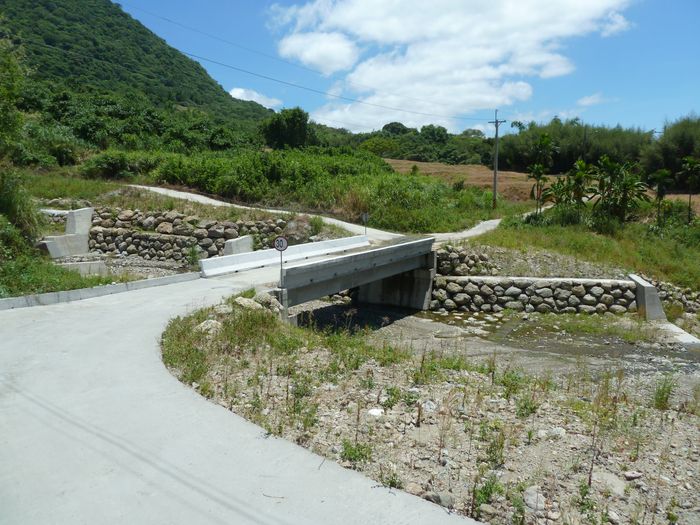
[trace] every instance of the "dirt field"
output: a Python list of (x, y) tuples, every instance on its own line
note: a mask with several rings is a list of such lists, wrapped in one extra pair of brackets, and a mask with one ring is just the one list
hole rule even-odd
[[(485, 188), (492, 188), (493, 174), (492, 169), (481, 165), (451, 165), (434, 162), (421, 162), (405, 160), (383, 159), (388, 163), (399, 173), (409, 173), (413, 166), (417, 166), (422, 174), (439, 177), (451, 184), (463, 180), (467, 184)], [(518, 201), (528, 201), (532, 182), (528, 180), (525, 173), (506, 171), (499, 171), (499, 192), (509, 200)], [(677, 200), (687, 204), (687, 194), (670, 194), (665, 198)], [(694, 195), (692, 200), (693, 208), (696, 214), (700, 214), (700, 195)], [(653, 192), (649, 195), (653, 197)]]
[[(687, 194), (670, 194), (665, 197), (669, 199), (677, 200), (687, 205), (688, 199)], [(692, 205), (694, 210), (696, 214), (700, 215), (700, 195), (693, 195), (692, 201)]]
[[(493, 173), (492, 169), (479, 165), (450, 165), (441, 163), (421, 162), (405, 160), (383, 159), (388, 163), (399, 173), (409, 173), (415, 164), (422, 174), (439, 177), (451, 184), (463, 180), (467, 184), (485, 188), (491, 188), (493, 181)], [(499, 192), (509, 200), (518, 201), (528, 201), (532, 182), (527, 180), (526, 174), (517, 172), (499, 171)]]

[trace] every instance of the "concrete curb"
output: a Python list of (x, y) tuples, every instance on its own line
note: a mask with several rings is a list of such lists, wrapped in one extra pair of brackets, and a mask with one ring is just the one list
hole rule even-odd
[(0, 299), (0, 311), (21, 308), (55, 304), (81, 300), (148, 288), (162, 286), (195, 280), (201, 278), (198, 272), (189, 272), (181, 274), (152, 279), (146, 279), (124, 283), (65, 291), (52, 292)]

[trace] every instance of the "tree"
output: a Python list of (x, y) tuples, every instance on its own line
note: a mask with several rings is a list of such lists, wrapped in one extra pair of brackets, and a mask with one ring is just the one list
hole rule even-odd
[(650, 176), (650, 180), (655, 192), (655, 202), (657, 214), (657, 225), (661, 227), (661, 209), (663, 201), (667, 193), (668, 188), (673, 179), (670, 171), (666, 169), (660, 169)]
[(693, 191), (698, 191), (700, 188), (700, 160), (690, 156), (686, 156), (683, 160), (682, 168), (680, 173), (686, 180), (686, 184), (688, 192), (688, 223), (692, 222), (692, 195)]
[(6, 155), (16, 142), (19, 135), (22, 122), (21, 114), (17, 107), (21, 97), (25, 75), (25, 71), (17, 55), (16, 49), (6, 40), (0, 40), (0, 87), (0, 157)]
[(403, 124), (399, 122), (391, 122), (383, 126), (382, 132), (392, 135), (402, 135), (410, 132), (412, 128), (409, 128)]
[(446, 144), (449, 138), (448, 134), (447, 129), (441, 126), (436, 126), (431, 124), (421, 127), (420, 132), (420, 136), (430, 143), (437, 144)]
[(395, 139), (381, 136), (374, 136), (365, 141), (360, 144), (359, 148), (367, 150), (378, 156), (386, 158), (394, 158), (399, 147), (398, 143)]
[(648, 201), (649, 197), (647, 194), (648, 186), (640, 180), (639, 176), (633, 172), (631, 165), (626, 163), (621, 164), (613, 161), (608, 156), (603, 156), (594, 169), (594, 174), (597, 184), (594, 194), (597, 199), (594, 204), (594, 208), (602, 214), (608, 214), (616, 218), (622, 223), (626, 222), (629, 213), (642, 201)]
[(282, 149), (286, 147), (297, 148), (312, 145), (316, 142), (316, 138), (309, 120), (308, 113), (298, 107), (291, 109), (284, 109), (262, 123), (261, 130), (267, 145), (275, 149)]

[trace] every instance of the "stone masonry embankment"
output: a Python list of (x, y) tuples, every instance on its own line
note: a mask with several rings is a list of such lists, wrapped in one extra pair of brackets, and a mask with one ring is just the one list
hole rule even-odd
[(590, 279), (559, 279), (504, 277), (453, 277), (437, 276), (434, 281), (433, 298), (429, 308), (434, 311), (445, 311), (498, 312), (504, 309), (519, 311), (547, 313), (585, 313), (589, 314), (610, 312), (616, 314), (636, 311), (636, 285), (631, 281)]
[[(507, 281), (511, 279), (497, 261), (502, 261), (509, 255), (517, 260), (522, 259), (522, 264), (506, 266), (527, 266), (534, 263), (530, 254), (524, 255), (515, 250), (499, 249), (498, 257), (489, 254), (489, 250), (493, 251), (493, 247), (481, 246), (455, 246), (447, 245), (437, 251), (437, 273), (449, 277), (476, 276), (501, 276), (501, 288), (508, 288)], [(541, 281), (552, 281), (555, 276), (568, 276), (564, 281), (575, 283), (582, 283), (588, 278), (602, 282), (617, 282), (630, 283), (625, 279), (621, 278), (625, 273), (621, 270), (603, 272), (601, 268), (587, 268), (583, 265), (584, 272), (568, 273), (571, 269), (569, 265), (562, 269), (553, 260), (537, 260), (538, 268), (533, 272), (534, 276), (547, 276)], [(700, 291), (679, 287), (671, 283), (655, 280), (643, 275), (643, 278), (653, 284), (659, 291), (659, 297), (666, 306), (674, 305), (691, 314), (700, 312)], [(556, 312), (568, 307), (572, 308), (596, 306), (601, 302), (593, 302), (591, 298), (586, 299), (590, 304), (573, 304), (565, 306), (561, 304), (558, 310), (555, 297), (554, 305), (550, 301), (546, 303)], [(610, 306), (621, 306), (625, 307), (636, 306), (622, 302), (614, 302), (610, 305), (606, 304), (610, 300), (606, 297), (604, 304), (610, 312)], [(503, 305), (496, 302), (496, 311)], [(539, 306), (537, 298), (533, 307)], [(587, 312), (591, 312), (590, 308), (583, 308)], [(613, 273), (610, 275), (601, 275), (601, 273)], [(510, 274), (511, 275), (524, 275), (522, 273)], [(527, 308), (528, 301), (522, 305)], [(577, 303), (572, 298), (571, 303)], [(619, 308), (612, 309), (621, 312)], [(549, 274), (542, 270), (549, 270)], [(547, 310), (543, 305), (542, 310)], [(603, 279), (608, 277), (613, 279)]]
[(309, 241), (310, 229), (303, 221), (286, 221), (280, 218), (254, 221), (219, 221), (204, 219), (173, 211), (142, 212), (138, 210), (97, 208), (93, 216), (93, 225), (90, 232), (89, 247), (91, 252), (115, 255), (137, 255), (147, 260), (166, 261), (170, 260), (179, 261), (196, 254), (197, 258), (204, 258), (223, 255), (224, 241), (246, 235), (254, 236), (258, 245), (263, 247), (267, 245), (270, 238), (285, 233), (292, 243)]

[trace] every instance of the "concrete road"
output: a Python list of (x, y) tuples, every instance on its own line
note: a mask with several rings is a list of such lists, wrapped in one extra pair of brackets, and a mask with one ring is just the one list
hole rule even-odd
[(383, 488), (358, 473), (343, 468), (289, 442), (265, 435), (261, 428), (204, 399), (170, 375), (161, 362), (158, 340), (170, 318), (218, 301), (225, 295), (277, 279), (276, 268), (252, 271), (225, 278), (194, 281), (68, 303), (0, 312), (0, 525), (155, 524), (409, 524), (476, 523), (408, 494)]

